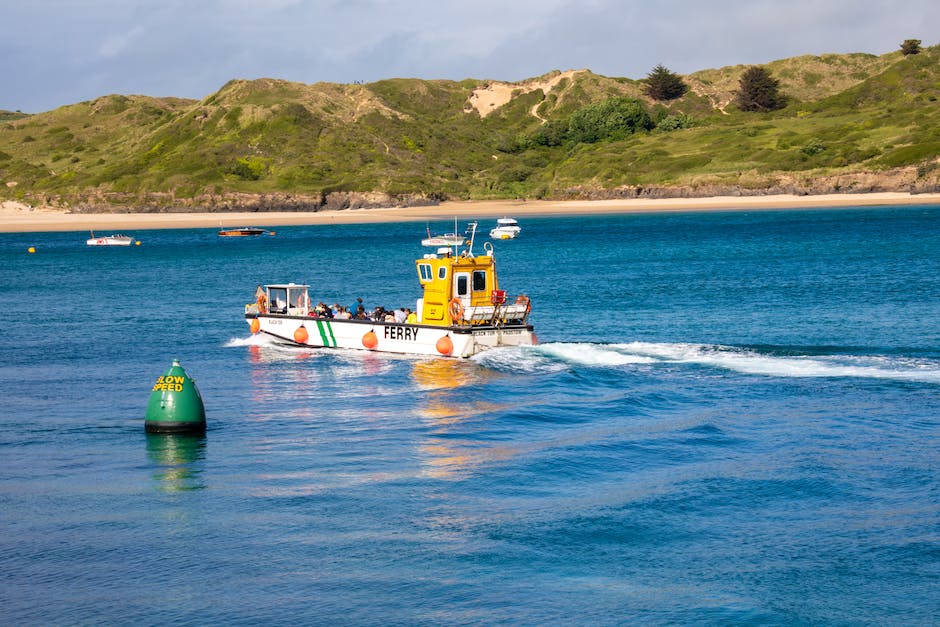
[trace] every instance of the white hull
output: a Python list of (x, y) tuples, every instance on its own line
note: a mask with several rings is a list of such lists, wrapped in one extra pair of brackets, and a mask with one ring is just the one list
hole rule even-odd
[(102, 237), (97, 237), (86, 240), (86, 244), (90, 246), (130, 246), (133, 238), (126, 236), (106, 236)]
[[(297, 346), (353, 349), (406, 354), (437, 356), (469, 357), (482, 351), (502, 346), (534, 345), (537, 341), (530, 325), (444, 327), (416, 324), (327, 319), (298, 316), (270, 315), (248, 315), (245, 319), (250, 324), (256, 319), (259, 324), (259, 331), (281, 342)], [(445, 336), (450, 338), (452, 349), (449, 353), (442, 351), (438, 343)], [(295, 334), (302, 325), (307, 336), (306, 342), (297, 342)], [(371, 332), (375, 334), (375, 346), (369, 348), (371, 338), (364, 337)]]

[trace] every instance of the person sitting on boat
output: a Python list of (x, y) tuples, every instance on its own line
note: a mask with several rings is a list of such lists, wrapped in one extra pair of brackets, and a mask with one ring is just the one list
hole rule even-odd
[(406, 311), (406, 322), (410, 324), (417, 324), (417, 317), (416, 313), (411, 311), (410, 308), (406, 308), (405, 313)]
[(359, 296), (347, 310), (355, 317), (358, 312), (360, 306), (364, 309), (363, 299)]
[(386, 310), (384, 314), (383, 322), (397, 322), (396, 317), (394, 312)]
[(337, 311), (333, 318), (340, 320), (347, 320), (352, 318), (352, 317), (348, 310), (340, 306), (337, 306)]
[(364, 307), (360, 304), (358, 305), (354, 319), (361, 320), (365, 320), (369, 319), (365, 311)]
[(401, 308), (396, 309), (394, 313), (394, 318), (395, 322), (401, 323), (405, 322), (407, 318), (407, 314), (404, 308), (400, 307)]

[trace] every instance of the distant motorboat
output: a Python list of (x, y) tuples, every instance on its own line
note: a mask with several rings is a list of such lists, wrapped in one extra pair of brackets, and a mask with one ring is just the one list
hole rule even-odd
[(457, 224), (455, 218), (455, 232), (436, 235), (431, 235), (430, 227), (427, 225), (427, 237), (421, 240), (421, 245), (429, 247), (447, 247), (462, 246), (468, 238), (464, 236), (456, 233)]
[(88, 246), (130, 246), (134, 239), (130, 236), (122, 234), (115, 234), (97, 237), (94, 234), (91, 230), (91, 237), (85, 241)]
[(256, 227), (242, 227), (240, 228), (225, 229), (223, 228), (218, 231), (219, 236), (231, 237), (250, 236), (256, 236), (264, 234), (275, 236), (275, 231), (269, 231), (265, 229)]
[(463, 245), (466, 240), (466, 237), (451, 233), (449, 233), (440, 235), (430, 236), (421, 240), (421, 244), (424, 246), (433, 247), (442, 247), (459, 246)]
[(499, 218), (497, 221), (497, 226), (490, 230), (490, 239), (511, 239), (516, 237), (521, 232), (521, 228), (518, 223), (514, 218)]

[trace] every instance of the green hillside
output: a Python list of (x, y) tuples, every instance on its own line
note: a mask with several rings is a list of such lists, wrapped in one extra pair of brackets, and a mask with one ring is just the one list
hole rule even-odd
[[(455, 81), (394, 79), (367, 84), (303, 84), (268, 79), (231, 81), (203, 100), (111, 95), (34, 115), (0, 111), (0, 195), (5, 199), (78, 208), (136, 207), (148, 210), (226, 204), (269, 207), (292, 203), (316, 207), (338, 192), (378, 192), (395, 196), (439, 198), (512, 198), (607, 197), (620, 195), (797, 192), (886, 189), (937, 191), (940, 154), (940, 46), (910, 56), (853, 54), (794, 57), (765, 65), (789, 100), (785, 109), (759, 113), (739, 111), (733, 103), (744, 65), (701, 71), (682, 77), (690, 91), (665, 105), (645, 97), (643, 80), (600, 76), (587, 71), (555, 72), (514, 84), (480, 80)], [(600, 138), (584, 136), (584, 129), (613, 110), (616, 115), (646, 115), (636, 128), (614, 130)]]

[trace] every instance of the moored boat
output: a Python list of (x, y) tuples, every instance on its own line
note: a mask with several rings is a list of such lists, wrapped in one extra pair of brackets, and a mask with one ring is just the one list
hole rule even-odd
[(367, 319), (342, 319), (321, 314), (310, 303), (309, 285), (303, 284), (270, 284), (258, 288), (255, 302), (245, 306), (245, 318), (252, 332), (267, 335), (277, 342), (297, 346), (370, 350), (384, 352), (439, 356), (468, 357), (485, 350), (505, 346), (533, 345), (537, 342), (534, 330), (528, 320), (531, 304), (527, 296), (521, 295), (511, 300), (499, 286), (492, 244), (485, 243), (483, 255), (473, 253), (473, 232), (468, 245), (459, 255), (454, 248), (443, 247), (416, 260), (416, 270), (423, 295), (417, 299), (414, 313), (405, 322)]
[(490, 238), (495, 239), (513, 239), (521, 232), (521, 228), (518, 223), (514, 218), (499, 218), (497, 221), (497, 226), (490, 230)]
[(86, 240), (86, 245), (93, 246), (130, 246), (134, 239), (130, 236), (122, 234), (115, 234), (103, 236), (97, 236), (91, 231), (91, 237)]
[[(427, 237), (421, 240), (421, 245), (429, 247), (457, 247), (461, 246), (467, 241), (467, 237), (457, 234), (457, 221), (455, 220), (453, 233), (448, 233), (436, 235), (431, 235), (430, 226), (427, 227)], [(477, 223), (471, 223), (470, 227), (475, 228)]]
[(233, 237), (250, 236), (256, 236), (264, 234), (271, 235), (275, 235), (275, 231), (269, 231), (265, 229), (256, 227), (243, 227), (239, 228), (232, 228), (228, 229), (222, 228), (217, 232), (219, 236)]

